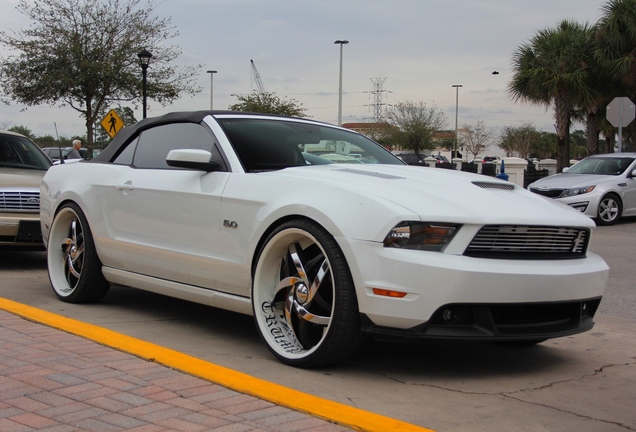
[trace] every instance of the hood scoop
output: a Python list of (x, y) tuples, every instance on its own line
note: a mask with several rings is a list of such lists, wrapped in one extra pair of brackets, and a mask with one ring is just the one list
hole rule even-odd
[(482, 181), (473, 181), (472, 184), (484, 189), (510, 190), (514, 190), (515, 188), (514, 184), (501, 183)]
[(381, 173), (373, 171), (369, 171), (347, 168), (346, 167), (343, 171), (370, 176), (388, 179), (405, 179), (405, 177), (397, 176), (394, 175)]

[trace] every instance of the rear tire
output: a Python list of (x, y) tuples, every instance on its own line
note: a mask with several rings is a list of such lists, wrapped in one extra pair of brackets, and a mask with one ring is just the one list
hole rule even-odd
[(57, 212), (52, 223), (48, 240), (47, 253), (47, 264), (50, 282), (55, 293), (60, 300), (70, 303), (87, 303), (99, 301), (108, 291), (110, 286), (102, 274), (102, 265), (97, 255), (93, 239), (87, 219), (80, 208), (74, 203), (66, 203)]

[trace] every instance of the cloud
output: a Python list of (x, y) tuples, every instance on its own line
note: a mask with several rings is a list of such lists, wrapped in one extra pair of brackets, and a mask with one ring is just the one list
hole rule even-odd
[[(266, 88), (280, 96), (294, 98), (304, 104), (312, 118), (333, 123), (337, 121), (339, 46), (333, 43), (337, 38), (351, 41), (343, 49), (343, 118), (359, 121), (371, 118), (369, 91), (375, 90), (371, 78), (384, 77), (385, 103), (395, 103), (405, 99), (435, 104), (446, 111), (450, 123), (454, 123), (456, 94), (452, 84), (462, 84), (459, 94), (459, 123), (474, 123), (480, 120), (493, 127), (533, 122), (539, 128), (552, 131), (552, 112), (541, 107), (512, 103), (505, 90), (511, 77), (510, 63), (513, 51), (541, 29), (555, 25), (564, 18), (594, 22), (600, 17), (603, 2), (598, 0), (397, 0), (390, 2), (383, 0), (164, 0), (158, 4), (156, 12), (160, 17), (169, 17), (180, 35), (169, 43), (182, 47), (183, 54), (178, 60), (182, 65), (203, 64), (199, 84), (205, 90), (194, 98), (187, 97), (165, 108), (149, 100), (149, 115), (158, 115), (175, 110), (206, 109), (209, 105), (209, 69), (217, 70), (214, 79), (214, 107), (224, 109), (237, 101), (230, 95), (249, 93), (254, 87), (250, 59), (254, 60)], [(33, 118), (34, 109), (20, 115), (18, 107), (0, 107), (0, 112), (15, 124), (26, 125), (38, 133), (50, 133), (52, 125)], [(48, 109), (55, 113), (51, 118), (66, 113), (62, 123), (75, 133), (83, 133), (84, 123), (75, 111), (65, 108), (37, 108), (38, 116)], [(10, 22), (6, 17), (0, 23), (5, 28), (15, 28), (28, 22), (21, 16)], [(0, 0), (3, 12), (13, 13), (16, 0)]]

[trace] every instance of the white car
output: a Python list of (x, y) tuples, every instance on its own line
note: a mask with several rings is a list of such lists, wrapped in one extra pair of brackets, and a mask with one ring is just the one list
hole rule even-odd
[(616, 223), (623, 216), (636, 216), (636, 153), (611, 153), (591, 156), (578, 162), (571, 167), (558, 174), (543, 178), (529, 185), (528, 188), (531, 192), (551, 198), (568, 205), (586, 215), (595, 219), (599, 225), (608, 225)]
[[(452, 338), (529, 344), (589, 330), (604, 290), (609, 269), (602, 259), (588, 250), (594, 223), (589, 218), (505, 181), (457, 171), (407, 166), (380, 145), (353, 131), (309, 120), (235, 112), (202, 111), (166, 114), (121, 130), (111, 144), (94, 160), (55, 166), (45, 176), (42, 187), (41, 215), (51, 284), (60, 300), (76, 303), (97, 301), (107, 293), (110, 284), (121, 284), (251, 315), (271, 352), (284, 363), (300, 367), (324, 366), (343, 361), (354, 351), (364, 333), (392, 338)], [(328, 163), (320, 154), (358, 155), (372, 163)]]

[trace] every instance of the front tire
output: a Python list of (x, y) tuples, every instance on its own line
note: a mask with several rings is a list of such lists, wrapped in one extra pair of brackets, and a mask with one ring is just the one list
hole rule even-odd
[(282, 362), (292, 366), (309, 368), (336, 364), (346, 359), (356, 348), (360, 339), (360, 323), (356, 295), (350, 272), (341, 250), (331, 235), (316, 223), (302, 219), (285, 222), (274, 230), (264, 242), (259, 252), (253, 278), (252, 299), (255, 321), (260, 334), (273, 354)]
[(98, 301), (106, 294), (110, 286), (101, 272), (102, 265), (97, 255), (93, 239), (87, 219), (79, 207), (73, 203), (67, 203), (58, 210), (51, 225), (47, 248), (47, 263), (50, 282), (55, 293), (60, 300), (70, 303), (86, 303)]
[(596, 220), (599, 225), (611, 225), (615, 223), (620, 219), (622, 211), (622, 204), (619, 197), (612, 193), (610, 193), (602, 198), (599, 204), (597, 212), (597, 216)]

